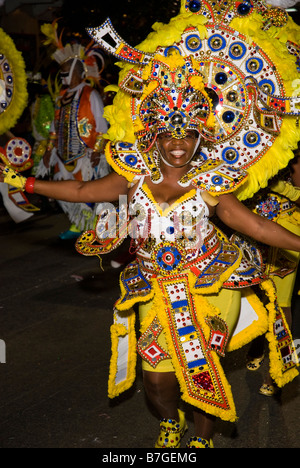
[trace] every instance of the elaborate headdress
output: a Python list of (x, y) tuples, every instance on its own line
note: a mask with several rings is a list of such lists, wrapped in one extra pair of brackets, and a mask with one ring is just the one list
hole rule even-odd
[[(214, 132), (208, 131), (205, 121), (202, 130), (202, 159), (223, 161), (234, 170), (246, 170), (249, 175), (247, 183), (242, 186), (238, 195), (240, 199), (250, 198), (260, 187), (265, 187), (269, 179), (289, 163), (300, 139), (300, 130), (298, 123), (300, 113), (299, 72), (298, 64), (299, 58), (300, 29), (284, 10), (256, 0), (241, 0), (237, 1), (219, 0), (212, 2), (205, 0), (182, 0), (180, 13), (167, 24), (157, 23), (153, 26), (154, 31), (136, 48), (131, 47), (117, 34), (108, 18), (99, 28), (87, 28), (88, 33), (106, 50), (123, 62), (119, 81), (120, 85), (112, 106), (106, 107), (104, 115), (111, 125), (106, 136), (113, 141), (126, 141), (133, 143), (136, 139), (136, 133), (140, 131), (139, 137), (146, 138), (152, 129), (159, 131), (159, 123), (149, 125), (141, 116), (142, 105), (136, 101), (136, 106), (132, 106), (132, 100), (127, 95), (130, 87), (141, 92), (140, 102), (144, 101), (142, 90), (144, 86), (141, 69), (147, 70), (148, 64), (154, 63), (157, 53), (166, 58), (175, 51), (183, 58), (192, 57), (198, 66), (192, 66), (202, 78), (204, 85), (204, 99), (208, 95), (211, 100), (207, 108), (211, 114), (211, 107), (215, 118)], [(163, 117), (162, 103), (148, 99), (148, 104), (154, 106), (150, 115), (158, 117), (157, 108)], [(169, 112), (167, 125), (171, 122)], [(132, 68), (136, 69), (135, 77)]]
[[(76, 42), (68, 43), (64, 45), (62, 41), (63, 30), (58, 37), (57, 31), (58, 25), (56, 19), (52, 24), (46, 23), (41, 26), (41, 32), (48, 38), (44, 40), (44, 45), (53, 45), (56, 49), (50, 56), (60, 65), (66, 62), (79, 60), (82, 64), (85, 72), (85, 78), (94, 81), (98, 81), (100, 77), (100, 74), (104, 67), (104, 59), (98, 47), (97, 48), (94, 41), (92, 41), (85, 47), (81, 44)], [(98, 62), (100, 62), (100, 68)]]
[(157, 55), (142, 69), (138, 73), (134, 70), (130, 70), (120, 84), (120, 88), (131, 95), (132, 118), (135, 132), (141, 147), (146, 151), (152, 146), (158, 134), (165, 131), (171, 132), (174, 138), (181, 138), (186, 136), (187, 130), (195, 130), (201, 133), (203, 127), (212, 127), (214, 123), (210, 98), (205, 90), (203, 80), (197, 62), (191, 57), (183, 57), (177, 54), (167, 57)]

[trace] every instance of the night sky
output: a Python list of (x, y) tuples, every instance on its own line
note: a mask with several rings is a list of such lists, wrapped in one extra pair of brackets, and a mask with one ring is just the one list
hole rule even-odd
[(85, 27), (98, 26), (109, 16), (116, 30), (130, 45), (135, 46), (145, 38), (151, 30), (151, 25), (157, 21), (168, 23), (170, 19), (178, 14), (180, 9), (180, 0), (153, 0), (149, 1), (137, 0), (124, 0), (120, 3), (119, 1), (115, 2), (112, 0), (105, 2), (97, 0), (85, 0), (79, 3), (72, 0), (65, 0), (62, 9), (62, 20), (66, 26), (72, 30), (82, 34), (85, 34)]

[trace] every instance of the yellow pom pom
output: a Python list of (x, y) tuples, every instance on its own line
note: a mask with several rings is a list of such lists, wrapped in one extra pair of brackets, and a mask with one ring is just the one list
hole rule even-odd
[(202, 91), (204, 90), (204, 86), (203, 79), (199, 76), (192, 76), (189, 81), (190, 81), (191, 86), (196, 89)]

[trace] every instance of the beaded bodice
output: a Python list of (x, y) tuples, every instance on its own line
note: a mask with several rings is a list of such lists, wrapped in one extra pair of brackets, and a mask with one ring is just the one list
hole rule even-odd
[(208, 221), (209, 211), (202, 197), (200, 190), (192, 189), (170, 206), (166, 203), (163, 207), (157, 203), (143, 178), (141, 178), (134, 195), (129, 205), (129, 212), (131, 219), (129, 226), (129, 234), (135, 247), (137, 258), (144, 273), (152, 273), (168, 274), (181, 270), (194, 262), (211, 248), (219, 245), (219, 239), (213, 225)]

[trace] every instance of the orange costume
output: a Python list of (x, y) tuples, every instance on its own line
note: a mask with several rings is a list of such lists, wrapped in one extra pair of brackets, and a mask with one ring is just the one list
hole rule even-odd
[[(63, 45), (61, 39), (57, 35), (57, 22), (51, 24), (44, 24), (41, 29), (48, 39), (45, 43), (53, 43), (57, 48), (52, 57), (61, 67), (61, 78), (64, 89), (60, 91), (55, 104), (55, 114), (50, 131), (50, 136), (47, 149), (52, 151), (48, 168), (42, 160), (36, 172), (37, 177), (43, 177), (50, 174), (50, 167), (54, 167), (54, 180), (81, 180), (86, 181), (102, 177), (108, 174), (109, 170), (105, 157), (101, 150), (103, 140), (102, 136), (108, 129), (107, 121), (103, 118), (103, 104), (102, 99), (98, 91), (90, 85), (98, 82), (100, 78), (100, 71), (96, 57), (103, 60), (92, 43), (85, 48), (81, 44), (75, 43)], [(96, 205), (76, 204), (59, 201), (63, 210), (68, 216), (73, 226), (69, 232), (77, 233), (92, 226), (96, 213)], [(83, 71), (82, 72), (79, 84), (72, 82), (74, 71), (79, 62)], [(96, 166), (91, 160), (93, 152), (100, 153), (100, 159)], [(70, 69), (68, 73), (62, 73), (64, 63), (70, 64)]]

